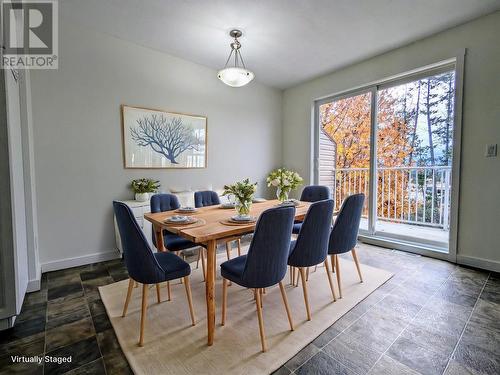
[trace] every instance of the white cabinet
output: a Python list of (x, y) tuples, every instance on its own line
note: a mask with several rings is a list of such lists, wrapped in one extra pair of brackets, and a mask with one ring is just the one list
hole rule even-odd
[[(128, 200), (126, 201), (120, 201), (130, 207), (131, 210), (140, 228), (142, 229), (149, 244), (153, 247), (152, 242), (152, 224), (148, 221), (144, 219), (144, 214), (150, 212), (150, 204), (149, 200), (145, 202), (140, 202), (133, 200)], [(115, 231), (116, 245), (121, 254), (123, 253), (118, 227), (116, 222), (116, 218), (114, 218)]]

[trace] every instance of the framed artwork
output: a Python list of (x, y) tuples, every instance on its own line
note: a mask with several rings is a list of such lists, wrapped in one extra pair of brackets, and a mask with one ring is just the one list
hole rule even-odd
[(153, 109), (121, 105), (122, 123), (124, 164), (125, 168), (206, 168), (207, 158), (207, 117), (169, 112)]

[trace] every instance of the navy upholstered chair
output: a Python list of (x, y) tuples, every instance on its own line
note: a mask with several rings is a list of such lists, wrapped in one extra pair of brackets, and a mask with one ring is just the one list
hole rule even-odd
[(336, 298), (332, 280), (329, 270), (328, 257), (328, 248), (334, 205), (333, 200), (329, 199), (316, 202), (311, 204), (305, 217), (299, 234), (296, 240), (291, 242), (290, 251), (288, 262), (289, 266), (298, 268), (301, 278), (307, 315), (307, 319), (311, 320), (308, 298), (306, 278), (306, 268), (324, 263), (327, 271), (326, 271), (334, 302)]
[(228, 280), (241, 286), (254, 289), (261, 340), (262, 351), (266, 351), (266, 344), (262, 311), (262, 294), (264, 288), (279, 284), (280, 289), (290, 325), (290, 330), (294, 329), (285, 291), (282, 280), (286, 275), (291, 233), (295, 211), (295, 207), (276, 207), (264, 211), (259, 217), (251, 243), (247, 254), (230, 260), (221, 264), (221, 273), (223, 281), (222, 325), (225, 325)]
[(363, 193), (348, 196), (344, 201), (336, 219), (330, 235), (328, 253), (331, 257), (331, 262), (337, 277), (340, 299), (342, 297), (339, 257), (337, 255), (351, 251), (357, 270), (361, 282), (363, 282), (362, 276), (357, 256), (355, 249), (365, 197)]
[(200, 207), (210, 206), (214, 205), (218, 205), (220, 204), (220, 200), (218, 195), (217, 192), (208, 190), (206, 191), (198, 191), (194, 193), (194, 197), (195, 207), (199, 208)]
[[(315, 202), (328, 199), (331, 199), (331, 190), (327, 186), (317, 185), (311, 185), (309, 186), (305, 186), (301, 194), (300, 201)], [(298, 221), (294, 223), (293, 232), (295, 234), (299, 234), (302, 223)]]
[[(170, 211), (178, 209), (180, 206), (177, 196), (170, 194), (154, 194), (150, 200), (150, 204), (151, 212), (154, 213)], [(181, 251), (190, 248), (198, 247), (199, 245), (192, 242), (182, 237), (172, 233), (164, 229), (163, 234), (164, 246), (168, 251), (175, 252)], [(154, 228), (152, 230), (152, 237), (153, 243), (158, 249), (157, 242), (157, 234)]]
[[(194, 200), (196, 209), (197, 208), (218, 205), (221, 203), (217, 192), (208, 190), (206, 191), (198, 191), (194, 193)], [(224, 240), (226, 248), (227, 260), (231, 259), (231, 254), (232, 242), (236, 241), (237, 245), (238, 255), (239, 257), (241, 254), (241, 237), (232, 237)], [(205, 255), (203, 250), (200, 250), (197, 262), (197, 268), (201, 258), (202, 264), (203, 275), (205, 279)]]
[(191, 270), (190, 265), (174, 254), (169, 252), (163, 252), (153, 253), (142, 231), (139, 227), (130, 209), (126, 204), (114, 201), (113, 206), (122, 243), (124, 254), (125, 263), (130, 277), (129, 282), (128, 290), (123, 310), (122, 316), (125, 317), (135, 282), (143, 283), (142, 294), (142, 305), (140, 331), (139, 346), (143, 346), (144, 340), (144, 331), (146, 316), (148, 292), (150, 284), (156, 284), (157, 298), (158, 303), (161, 303), (160, 283), (176, 279), (183, 278), (188, 301), (192, 324), (195, 325), (195, 318), (193, 309), (189, 277)]

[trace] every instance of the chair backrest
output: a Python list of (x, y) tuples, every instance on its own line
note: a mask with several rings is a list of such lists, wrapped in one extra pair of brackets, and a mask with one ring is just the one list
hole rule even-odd
[(304, 267), (316, 265), (323, 262), (327, 258), (329, 240), (334, 207), (334, 202), (331, 198), (311, 204), (305, 217), (293, 251), (289, 258), (289, 264)]
[(194, 197), (195, 207), (200, 207), (216, 205), (220, 204), (220, 200), (218, 194), (214, 191), (206, 190), (208, 191), (198, 191), (194, 193)]
[(282, 280), (286, 274), (292, 227), (295, 214), (295, 208), (294, 206), (272, 208), (265, 211), (259, 217), (251, 243), (248, 250), (246, 262), (242, 277), (243, 285), (250, 288), (262, 288), (271, 286), (276, 284)]
[(121, 240), (126, 267), (131, 278), (138, 282), (149, 284), (155, 283), (161, 281), (165, 273), (157, 261), (142, 231), (139, 227), (132, 212), (128, 206), (121, 202), (114, 201), (113, 206)]
[(326, 186), (316, 185), (305, 186), (301, 194), (300, 201), (314, 202), (322, 200), (331, 199), (331, 189)]
[(155, 194), (151, 197), (150, 202), (150, 206), (152, 214), (153, 213), (163, 212), (178, 209), (180, 206), (177, 196), (171, 194), (167, 194)]
[[(176, 195), (163, 193), (161, 194), (154, 194), (150, 199), (150, 205), (151, 213), (155, 213), (169, 211), (177, 209), (181, 206)], [(156, 241), (156, 236), (155, 231), (152, 225), (152, 241), (155, 246), (157, 246)]]
[(343, 203), (337, 218), (336, 219), (330, 235), (329, 246), (329, 254), (338, 254), (350, 251), (354, 248), (357, 242), (357, 238), (363, 207), (365, 195), (361, 193), (352, 195), (346, 198)]

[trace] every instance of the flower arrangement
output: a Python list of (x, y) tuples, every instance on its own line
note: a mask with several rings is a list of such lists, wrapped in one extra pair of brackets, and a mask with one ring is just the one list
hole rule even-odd
[(267, 179), (267, 183), (268, 187), (272, 186), (277, 188), (277, 192), (276, 194), (279, 201), (282, 202), (288, 200), (288, 196), (291, 191), (296, 189), (300, 185), (303, 183), (303, 179), (297, 172), (283, 168), (278, 169), (273, 171), (268, 175)]
[(224, 191), (222, 195), (227, 196), (234, 196), (236, 203), (236, 210), (240, 216), (248, 215), (250, 211), (251, 203), (252, 205), (253, 196), (256, 190), (257, 183), (250, 183), (248, 178), (244, 180), (231, 185), (224, 185)]
[(131, 188), (135, 194), (135, 199), (138, 201), (147, 201), (149, 198), (149, 193), (154, 193), (159, 189), (160, 185), (159, 181), (147, 178), (138, 179), (132, 180), (131, 184)]

